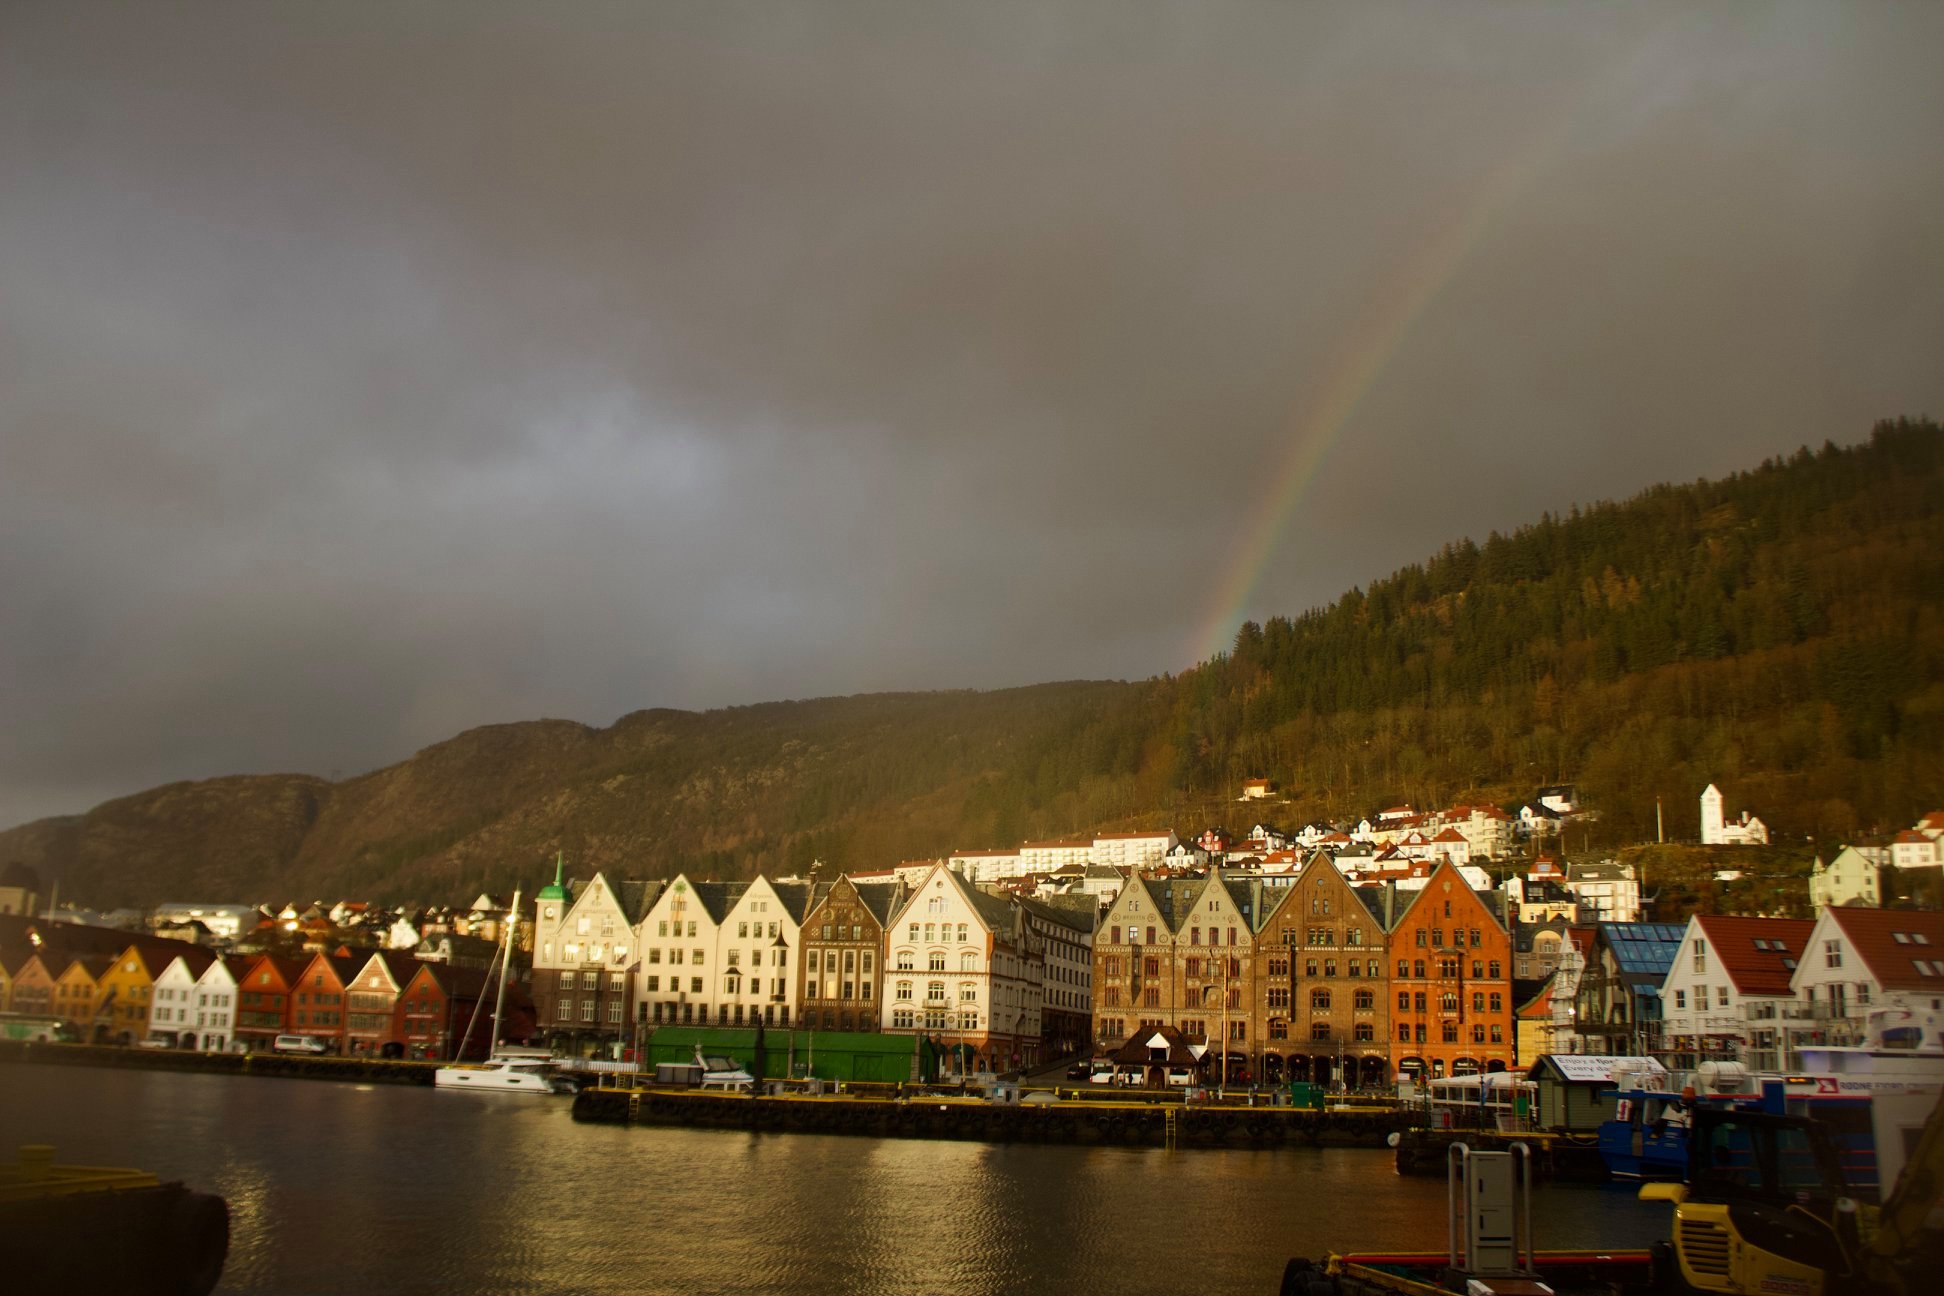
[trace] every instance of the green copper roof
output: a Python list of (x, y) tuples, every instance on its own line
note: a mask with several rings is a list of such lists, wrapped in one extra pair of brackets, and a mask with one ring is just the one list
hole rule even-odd
[(556, 862), (556, 875), (553, 883), (542, 888), (538, 893), (537, 900), (569, 900), (570, 896), (564, 884), (563, 876), (564, 862), (561, 853), (557, 851)]

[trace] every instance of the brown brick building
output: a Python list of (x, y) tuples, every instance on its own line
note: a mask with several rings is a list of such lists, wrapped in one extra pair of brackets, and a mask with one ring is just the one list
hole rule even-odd
[(899, 882), (860, 885), (844, 875), (816, 898), (800, 929), (801, 956), (797, 999), (801, 1024), (810, 1030), (877, 1031), (883, 1004), (885, 925), (904, 901), (907, 889)]
[(1254, 987), (1254, 1010), (1261, 1056), (1256, 1072), (1268, 1084), (1287, 1079), (1380, 1088), (1390, 1081), (1385, 929), (1378, 910), (1386, 899), (1385, 887), (1352, 888), (1327, 855), (1314, 854), (1269, 911), (1259, 938), (1260, 974)]

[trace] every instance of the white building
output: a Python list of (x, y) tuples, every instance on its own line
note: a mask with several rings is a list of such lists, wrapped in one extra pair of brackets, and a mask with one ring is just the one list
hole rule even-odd
[(1817, 861), (1812, 870), (1809, 883), (1811, 905), (1818, 909), (1834, 906), (1861, 905), (1874, 908), (1881, 905), (1883, 897), (1883, 881), (1880, 867), (1856, 847), (1846, 846), (1827, 864)]
[(1569, 866), (1565, 885), (1579, 903), (1581, 919), (1587, 922), (1637, 922), (1642, 920), (1643, 901), (1636, 867), (1607, 860)]
[(1019, 851), (1020, 875), (1031, 873), (1052, 873), (1068, 865), (1077, 864), (1083, 867), (1092, 861), (1094, 846), (1092, 839), (1061, 839), (1023, 843)]
[[(214, 954), (201, 950), (191, 950), (176, 956), (155, 978), (150, 1001), (148, 1037), (185, 1047), (199, 1047), (201, 1040), (196, 1028), (197, 982), (204, 972), (218, 961)], [(198, 1035), (193, 1044), (184, 1040), (184, 1035)]]
[(1723, 795), (1715, 785), (1711, 784), (1702, 792), (1700, 799), (1701, 843), (1705, 845), (1766, 845), (1769, 841), (1768, 831), (1762, 821), (1744, 811), (1738, 820), (1725, 821), (1723, 811)]
[(1045, 967), (1043, 955), (1029, 949), (1016, 903), (976, 890), (950, 869), (940, 864), (920, 883), (888, 925), (882, 1027), (886, 1032), (927, 1033), (973, 1068), (1005, 1069), (1038, 1063), (1040, 1052)]
[(1865, 1043), (1866, 1018), (1873, 1008), (1902, 1008), (1918, 1016), (1944, 1008), (1944, 913), (1831, 906), (1823, 910), (1815, 922), (1791, 984), (1803, 1010), (1801, 1031), (1795, 1042), (1846, 1045)]
[(948, 859), (948, 866), (975, 886), (996, 881), (1022, 877), (1027, 870), (1018, 849), (1004, 850), (955, 851)]
[(1661, 989), (1663, 1058), (1672, 1069), (1688, 1069), (1709, 1058), (1733, 1058), (1756, 1070), (1770, 1071), (1788, 1069), (1786, 1030), (1796, 998), (1791, 983), (1813, 924), (1804, 920), (1694, 914), (1687, 925), (1680, 950), (1669, 969)]
[(733, 1026), (762, 1022), (766, 1026), (787, 1027), (800, 1016), (798, 962), (801, 953), (800, 924), (810, 907), (811, 885), (803, 882), (773, 882), (760, 875), (737, 894), (718, 926), (720, 981), (715, 999), (717, 1023)]
[(740, 882), (692, 882), (684, 873), (672, 880), (659, 896), (637, 930), (641, 953), (636, 996), (651, 1024), (727, 1025), (721, 987), (725, 985), (722, 923), (749, 884)]
[(1149, 868), (1163, 864), (1179, 843), (1177, 835), (1171, 830), (1158, 832), (1095, 835), (1090, 864), (1121, 868)]
[(254, 929), (260, 916), (257, 909), (250, 905), (171, 902), (159, 906), (152, 912), (152, 923), (157, 926), (184, 926), (193, 921), (200, 921), (214, 938), (225, 943), (235, 942), (243, 933)]
[(1920, 829), (1910, 829), (1897, 834), (1890, 847), (1891, 860), (1894, 867), (1902, 869), (1939, 867), (1944, 861), (1944, 847), (1937, 838), (1927, 834)]

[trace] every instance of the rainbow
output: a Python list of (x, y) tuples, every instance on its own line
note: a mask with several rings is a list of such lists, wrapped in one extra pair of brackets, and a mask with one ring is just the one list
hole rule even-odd
[(1414, 327), (1449, 285), (1506, 207), (1564, 142), (1579, 114), (1570, 110), (1553, 115), (1551, 126), (1531, 144), (1488, 172), (1465, 201), (1455, 205), (1456, 216), (1431, 233), (1384, 283), (1333, 351), (1325, 372), (1330, 376), (1310, 399), (1293, 407), (1285, 423), (1287, 448), (1242, 531), (1241, 543), (1196, 627), (1191, 647), (1192, 660), (1201, 661), (1227, 652), (1288, 522), (1363, 401), (1398, 354)]

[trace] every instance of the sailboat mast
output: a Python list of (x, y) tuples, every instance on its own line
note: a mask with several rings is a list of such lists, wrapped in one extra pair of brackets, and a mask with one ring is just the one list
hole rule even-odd
[(500, 977), (493, 1024), (492, 1048), (496, 1050), (501, 1041), (502, 1022), (507, 980), (510, 972), (510, 962), (520, 906), (521, 893), (517, 888), (507, 922)]

